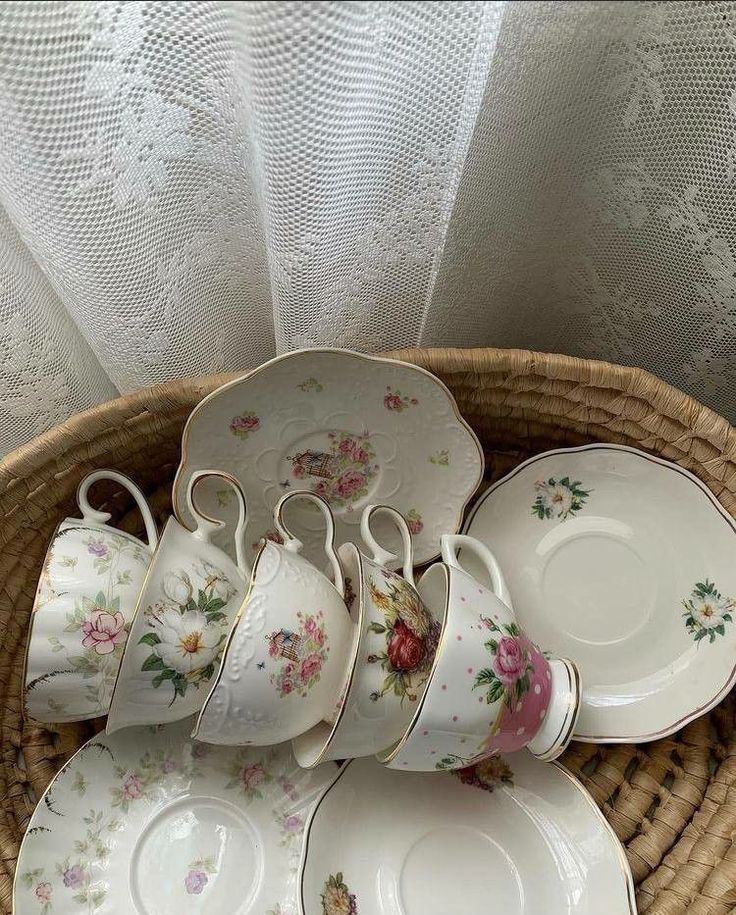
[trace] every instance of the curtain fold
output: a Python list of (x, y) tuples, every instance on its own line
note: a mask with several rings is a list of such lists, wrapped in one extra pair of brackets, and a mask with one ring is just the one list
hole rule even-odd
[(5, 2), (0, 8), (0, 214), (0, 346), (0, 449), (5, 452), (80, 409), (136, 387), (185, 375), (247, 367), (296, 346), (332, 344), (370, 350), (409, 345), (501, 345), (553, 350), (644, 366), (734, 419), (736, 410), (736, 2), (679, 2), (192, 2)]

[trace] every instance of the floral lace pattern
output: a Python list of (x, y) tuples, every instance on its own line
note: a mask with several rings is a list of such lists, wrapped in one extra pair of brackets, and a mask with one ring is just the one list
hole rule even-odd
[(292, 477), (300, 487), (305, 487), (322, 496), (334, 507), (345, 507), (349, 509), (368, 494), (368, 488), (379, 469), (369, 432), (354, 434), (349, 432), (333, 430), (327, 433), (328, 445), (326, 450), (309, 448), (289, 456)]

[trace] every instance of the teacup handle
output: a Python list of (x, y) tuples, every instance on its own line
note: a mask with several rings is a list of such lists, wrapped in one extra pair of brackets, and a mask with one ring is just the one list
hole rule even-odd
[(402, 540), (403, 550), (403, 563), (402, 568), (403, 576), (407, 582), (414, 586), (413, 565), (413, 548), (411, 534), (405, 517), (396, 509), (387, 505), (369, 505), (364, 509), (361, 520), (361, 535), (365, 544), (372, 552), (372, 560), (383, 567), (389, 562), (395, 562), (399, 560), (399, 556), (381, 546), (377, 541), (371, 529), (371, 521), (379, 515), (387, 516), (394, 524), (398, 530)]
[(152, 551), (156, 548), (158, 541), (158, 533), (155, 521), (145, 496), (141, 490), (130, 478), (119, 472), (109, 469), (102, 469), (91, 472), (80, 482), (77, 492), (77, 502), (85, 521), (102, 524), (107, 524), (111, 517), (111, 513), (95, 509), (91, 505), (88, 498), (89, 489), (97, 482), (103, 480), (108, 480), (116, 482), (129, 492), (141, 513), (144, 523), (148, 545)]
[(187, 506), (197, 525), (192, 535), (203, 542), (211, 543), (214, 534), (227, 526), (224, 520), (212, 518), (197, 508), (194, 497), (197, 486), (206, 478), (215, 478), (228, 484), (235, 494), (238, 506), (238, 521), (235, 528), (234, 537), (236, 560), (237, 567), (245, 577), (250, 576), (250, 568), (245, 556), (245, 538), (246, 508), (244, 494), (237, 480), (232, 476), (222, 471), (212, 470), (197, 470), (191, 476), (188, 483), (186, 494), (186, 500)]
[(447, 565), (467, 573), (459, 561), (457, 554), (460, 549), (466, 550), (476, 556), (484, 565), (489, 575), (493, 592), (510, 608), (512, 607), (511, 597), (504, 578), (496, 559), (490, 550), (482, 543), (475, 538), (467, 535), (457, 534), (451, 535), (447, 534), (440, 537), (442, 559)]
[(276, 528), (283, 538), (285, 548), (291, 552), (297, 553), (301, 551), (303, 544), (286, 526), (283, 517), (284, 510), (287, 504), (295, 499), (310, 501), (320, 509), (326, 521), (326, 527), (324, 549), (333, 571), (334, 584), (340, 595), (344, 597), (344, 579), (342, 566), (335, 550), (335, 527), (333, 514), (327, 501), (317, 494), (306, 490), (293, 490), (280, 498), (275, 507), (273, 515)]

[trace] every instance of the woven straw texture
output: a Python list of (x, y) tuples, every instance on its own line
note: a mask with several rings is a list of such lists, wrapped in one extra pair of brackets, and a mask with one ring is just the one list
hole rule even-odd
[[(37, 798), (63, 762), (97, 728), (92, 723), (45, 728), (21, 719), (21, 671), (30, 611), (46, 545), (58, 520), (75, 512), (74, 491), (85, 472), (106, 465), (132, 475), (151, 497), (159, 521), (170, 509), (170, 485), (178, 463), (181, 431), (190, 411), (200, 398), (231, 376), (212, 376), (149, 388), (78, 415), (8, 456), (0, 465), (0, 726), (1, 730), (0, 911), (11, 912), (12, 880), (20, 841)], [(637, 446), (674, 461), (699, 475), (732, 514), (736, 513), (736, 430), (721, 417), (645, 372), (604, 363), (524, 351), (435, 349), (398, 351), (392, 355), (431, 369), (451, 387), (461, 411), (484, 443), (490, 483), (529, 455), (551, 448), (600, 440)], [(736, 911), (736, 707), (730, 696), (720, 706), (673, 737), (642, 746), (573, 744), (563, 760), (583, 781), (625, 845), (637, 886), (638, 909), (651, 915), (716, 915)], [(136, 532), (140, 522), (127, 496), (102, 486), (94, 494), (124, 529)]]

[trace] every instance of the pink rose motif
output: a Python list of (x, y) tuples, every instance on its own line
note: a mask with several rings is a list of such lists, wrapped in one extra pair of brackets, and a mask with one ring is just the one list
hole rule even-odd
[(287, 677), (292, 675), (295, 671), (295, 664), (292, 662), (288, 662), (283, 668), (283, 672)]
[(527, 665), (526, 654), (518, 639), (510, 636), (504, 636), (499, 640), (495, 658), (493, 662), (493, 667), (500, 681), (507, 687), (512, 686), (523, 674)]
[(302, 479), (305, 475), (305, 471), (304, 467), (300, 464), (294, 464), (292, 472), (294, 477), (298, 479)]
[(252, 413), (234, 417), (231, 422), (230, 429), (235, 434), (248, 433), (257, 430), (260, 426), (260, 421), (259, 417)]
[(304, 826), (302, 819), (297, 815), (288, 815), (284, 821), (284, 830), (293, 833), (300, 832)]
[(402, 398), (396, 394), (389, 392), (384, 397), (384, 404), (387, 409), (397, 411), (401, 411), (403, 407)]
[(321, 670), (322, 664), (322, 660), (321, 655), (315, 652), (306, 657), (301, 665), (301, 679), (306, 683)]
[(122, 792), (124, 797), (131, 800), (139, 799), (142, 795), (142, 784), (140, 779), (137, 775), (131, 774), (124, 779), (122, 786)]
[(316, 621), (314, 617), (308, 617), (304, 624), (304, 631), (310, 638), (314, 638), (315, 635), (318, 630), (318, 626)]
[(412, 534), (417, 535), (422, 532), (424, 525), (421, 517), (416, 513), (410, 513), (406, 516), (407, 526)]
[(260, 764), (256, 764), (245, 766), (241, 773), (241, 780), (246, 788), (252, 789), (263, 783), (265, 779), (265, 772), (263, 768)]
[(98, 557), (103, 557), (107, 555), (109, 551), (108, 546), (99, 540), (88, 543), (88, 551), (89, 553)]
[(353, 457), (356, 463), (363, 465), (368, 463), (369, 459), (369, 455), (367, 451), (361, 448), (354, 450)]
[(115, 645), (125, 641), (127, 635), (125, 631), (125, 621), (121, 612), (112, 613), (102, 609), (94, 609), (91, 614), (90, 619), (82, 624), (82, 631), (84, 635), (82, 646), (86, 648), (93, 648), (96, 653), (102, 655), (113, 653)]
[(339, 444), (338, 449), (340, 453), (345, 454), (349, 454), (353, 451), (355, 442), (349, 438), (344, 438)]
[(282, 677), (280, 683), (280, 687), (282, 694), (286, 695), (292, 692), (294, 688), (293, 682), (290, 678), (286, 677)]
[(277, 634), (276, 632), (274, 636), (269, 639), (269, 646), (268, 648), (269, 656), (274, 657), (278, 657), (280, 649), (275, 637)]
[(48, 882), (43, 882), (38, 884), (35, 890), (35, 894), (39, 900), (46, 902), (50, 902), (52, 893), (52, 885)]
[(319, 495), (326, 496), (328, 493), (328, 486), (326, 480), (320, 480), (312, 490)]
[(82, 866), (77, 864), (66, 869), (63, 874), (63, 882), (66, 887), (73, 888), (77, 888), (83, 884), (84, 880), (84, 870)]
[(344, 498), (348, 497), (365, 486), (366, 482), (366, 477), (364, 473), (354, 470), (349, 470), (344, 473), (336, 480), (334, 485), (335, 491), (340, 497)]
[(188, 894), (201, 894), (208, 881), (208, 877), (205, 872), (198, 870), (190, 870), (185, 879), (185, 887)]

